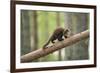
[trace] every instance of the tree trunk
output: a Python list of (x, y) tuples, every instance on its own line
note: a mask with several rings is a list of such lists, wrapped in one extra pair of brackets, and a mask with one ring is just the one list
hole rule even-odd
[(33, 20), (34, 21), (33, 25), (35, 25), (33, 27), (34, 31), (33, 29), (34, 39), (34, 43), (35, 41), (34, 46), (35, 51), (38, 47), (38, 30), (37, 17), (37, 13), (38, 12), (34, 11)]
[(38, 47), (38, 29), (37, 16), (37, 12), (35, 11), (29, 11), (29, 15), (30, 19), (29, 17), (30, 21), (30, 26), (31, 30), (30, 28), (31, 34), (31, 50), (33, 51), (37, 49)]
[(27, 10), (21, 10), (21, 55), (23, 55), (30, 52), (30, 47), (31, 49), (30, 44), (30, 30), (29, 19), (29, 15)]
[[(57, 21), (56, 19), (57, 23), (57, 27), (60, 27), (60, 13), (58, 11), (56, 14)], [(61, 55), (62, 51), (60, 49), (58, 52), (58, 61), (61, 61), (62, 59), (62, 53)]]
[[(73, 31), (72, 18), (73, 14), (71, 13), (64, 13), (65, 18), (64, 22), (65, 20), (65, 28), (70, 30), (70, 35), (71, 37), (74, 33), (73, 34), (74, 29)], [(64, 60), (71, 60), (72, 58), (73, 49), (72, 51), (73, 47), (74, 46), (68, 46), (70, 47), (66, 47), (65, 51), (65, 55)]]

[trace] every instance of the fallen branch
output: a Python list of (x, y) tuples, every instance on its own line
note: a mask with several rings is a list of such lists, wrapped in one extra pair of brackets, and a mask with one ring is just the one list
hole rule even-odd
[(68, 38), (63, 41), (55, 43), (53, 46), (49, 46), (48, 48), (44, 50), (41, 48), (35, 51), (29, 53), (25, 55), (21, 56), (21, 62), (30, 62), (31, 61), (39, 58), (47, 55), (52, 53), (53, 52), (54, 52), (60, 49), (68, 46), (74, 44), (79, 41), (83, 40), (89, 37), (89, 32), (87, 29), (86, 31), (76, 34)]

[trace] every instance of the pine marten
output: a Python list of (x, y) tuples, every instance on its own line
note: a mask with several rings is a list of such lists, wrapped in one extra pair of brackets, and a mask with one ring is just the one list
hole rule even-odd
[(57, 27), (47, 42), (43, 47), (43, 49), (46, 49), (46, 47), (50, 42), (55, 43), (54, 40), (58, 39), (58, 41), (61, 41), (65, 39), (61, 38), (64, 36), (64, 38), (68, 38), (68, 34), (69, 30), (67, 29), (65, 29), (61, 27), (58, 28)]

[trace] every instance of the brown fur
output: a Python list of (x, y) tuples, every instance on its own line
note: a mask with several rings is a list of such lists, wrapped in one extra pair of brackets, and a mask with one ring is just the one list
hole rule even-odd
[(60, 28), (62, 27), (55, 29), (55, 30), (47, 42), (43, 47), (44, 50), (46, 47), (50, 42), (51, 41), (53, 43), (55, 43), (54, 40), (58, 39), (58, 41), (61, 41), (65, 39), (61, 38), (64, 36), (65, 38), (69, 37), (67, 36), (69, 31), (68, 29)]

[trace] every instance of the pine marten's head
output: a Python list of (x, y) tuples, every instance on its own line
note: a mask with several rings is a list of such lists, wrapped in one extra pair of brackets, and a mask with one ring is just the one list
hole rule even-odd
[(68, 38), (69, 33), (69, 29), (65, 29), (63, 33), (64, 37), (67, 38)]

